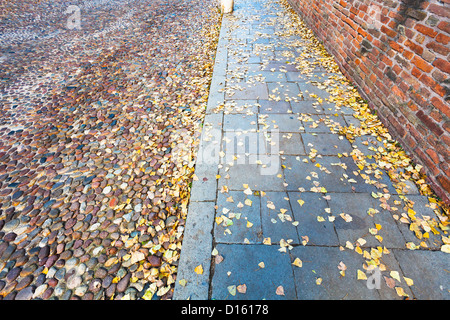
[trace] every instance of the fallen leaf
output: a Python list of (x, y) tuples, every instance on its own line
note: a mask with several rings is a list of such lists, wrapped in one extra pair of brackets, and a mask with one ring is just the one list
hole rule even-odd
[(246, 285), (244, 284), (237, 286), (237, 291), (242, 294), (245, 294), (247, 289)]
[(367, 280), (367, 278), (366, 274), (362, 271), (358, 269), (357, 272), (357, 280)]
[(230, 294), (234, 296), (236, 295), (236, 285), (230, 285), (232, 286), (228, 286), (227, 289)]
[(195, 272), (200, 275), (203, 274), (203, 269), (202, 265), (198, 265), (194, 270), (194, 272)]
[(279, 295), (285, 295), (284, 292), (284, 288), (282, 286), (278, 286), (276, 289), (276, 294)]
[(296, 266), (301, 268), (302, 266), (302, 261), (297, 257), (292, 264)]

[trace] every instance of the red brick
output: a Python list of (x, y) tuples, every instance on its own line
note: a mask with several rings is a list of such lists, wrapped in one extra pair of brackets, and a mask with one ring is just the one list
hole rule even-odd
[(423, 71), (428, 73), (429, 72), (434, 69), (433, 68), (432, 65), (431, 66), (428, 62), (421, 58), (415, 55), (411, 61), (416, 67)]
[(435, 164), (439, 164), (440, 160), (439, 162), (439, 157), (437, 153), (435, 151), (431, 149), (427, 149), (426, 152), (433, 161)]
[(450, 23), (445, 21), (441, 21), (443, 22), (440, 22), (437, 26), (439, 29), (444, 31), (450, 34)]
[(445, 35), (441, 33), (437, 35), (436, 40), (436, 41), (445, 45), (447, 45), (450, 41), (450, 37)]
[(432, 105), (441, 111), (444, 114), (449, 117), (450, 117), (450, 109), (449, 105), (445, 103), (441, 100), (435, 97), (434, 96), (431, 100)]
[(449, 8), (442, 5), (432, 4), (431, 4), (428, 9), (433, 13), (435, 13), (435, 14), (443, 17), (450, 18), (450, 10)]
[(433, 121), (429, 116), (425, 115), (423, 111), (421, 110), (419, 110), (416, 114), (417, 117), (434, 133), (438, 136), (442, 135), (443, 134), (443, 130), (439, 127), (440, 126)]
[(437, 179), (441, 185), (447, 192), (448, 193), (450, 193), (450, 180), (446, 177), (442, 175), (439, 175), (437, 178)]
[(408, 47), (417, 54), (421, 55), (423, 52), (423, 47), (410, 41), (411, 40), (406, 40), (405, 43), (406, 46)]
[(417, 24), (415, 27), (415, 29), (421, 33), (431, 37), (433, 38), (439, 33), (433, 29), (429, 27), (427, 27), (421, 24)]
[(435, 52), (445, 56), (449, 54), (450, 53), (450, 49), (447, 47), (441, 45), (436, 42), (432, 41), (425, 46)]
[(449, 73), (450, 73), (450, 63), (447, 61), (439, 58), (434, 61), (433, 66), (437, 67), (439, 69), (444, 72)]
[(392, 38), (395, 38), (397, 36), (397, 32), (394, 32), (396, 31), (390, 29), (383, 25), (380, 30), (387, 35)]

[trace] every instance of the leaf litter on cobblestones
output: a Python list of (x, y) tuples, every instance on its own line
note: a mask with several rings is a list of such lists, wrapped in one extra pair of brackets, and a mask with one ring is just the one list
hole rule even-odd
[[(130, 299), (144, 293), (143, 299), (172, 298), (189, 198), (189, 187), (193, 177), (194, 156), (206, 104), (221, 16), (213, 2), (196, 1), (165, 4), (160, 1), (140, 1), (137, 5), (131, 27), (99, 34), (100, 40), (89, 35), (95, 34), (98, 21), (113, 25), (116, 18), (130, 9), (125, 7), (114, 7), (114, 14), (100, 6), (90, 9), (101, 16), (90, 15), (89, 10), (83, 13), (83, 31), (86, 37), (56, 37), (36, 42), (35, 50), (26, 50), (29, 43), (13, 45), (16, 55), (4, 64), (1, 73), (2, 105), (0, 125), (1, 146), (0, 173), (1, 177), (0, 194), (2, 198), (0, 228), (7, 221), (21, 217), (30, 232), (19, 235), (16, 244), (29, 242), (26, 251), (48, 244), (52, 255), (72, 255), (74, 242), (78, 254), (96, 255), (107, 264), (113, 275), (111, 285), (99, 291), (88, 290), (83, 296), (74, 294), (74, 298), (99, 299)], [(53, 7), (48, 7), (46, 1), (31, 5), (31, 1), (21, 1), (21, 9), (52, 13)], [(15, 21), (14, 14), (5, 18), (3, 8), (0, 19), (18, 28), (23, 21)], [(64, 52), (65, 40), (75, 44), (72, 51)], [(50, 288), (42, 294), (47, 300), (55, 291)], [(59, 269), (64, 268), (64, 259), (55, 262)], [(83, 263), (96, 262), (83, 255)], [(19, 189), (10, 195), (10, 184)], [(103, 266), (101, 262), (90, 267), (94, 270)], [(10, 292), (1, 291), (0, 295), (5, 296)], [(48, 25), (53, 28), (57, 23), (52, 22)]]

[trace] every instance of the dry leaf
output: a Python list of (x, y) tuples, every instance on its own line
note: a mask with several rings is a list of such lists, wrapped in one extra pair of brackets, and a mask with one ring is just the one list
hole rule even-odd
[(284, 288), (282, 286), (278, 286), (276, 289), (276, 294), (279, 295), (285, 295), (284, 292)]
[(200, 275), (203, 274), (203, 269), (202, 265), (198, 265), (194, 270), (194, 272)]
[(237, 291), (242, 294), (245, 294), (247, 289), (246, 285), (244, 284), (237, 286)]

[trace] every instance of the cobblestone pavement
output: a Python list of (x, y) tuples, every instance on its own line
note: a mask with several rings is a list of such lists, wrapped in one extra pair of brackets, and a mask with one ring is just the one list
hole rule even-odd
[(378, 132), (371, 129), (377, 121), (368, 123), (365, 118), (362, 99), (355, 99), (355, 91), (314, 37), (284, 1), (264, 1), (236, 0), (234, 14), (224, 15), (206, 116), (196, 166), (186, 227), (174, 297), (182, 299), (450, 299), (450, 262), (447, 218), (434, 197), (421, 194), (412, 179), (400, 179), (389, 171), (387, 151), (393, 145), (378, 120)]
[(214, 1), (187, 0), (183, 1), (151, 0), (39, 1), (22, 0), (0, 2), (0, 299), (169, 299), (173, 294), (193, 167), (193, 153), (204, 116), (220, 19), (220, 15)]

